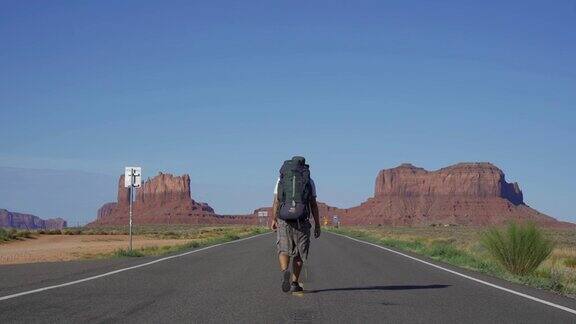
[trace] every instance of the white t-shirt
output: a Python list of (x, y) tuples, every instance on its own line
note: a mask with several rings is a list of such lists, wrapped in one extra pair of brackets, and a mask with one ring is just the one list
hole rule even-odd
[[(316, 198), (316, 189), (315, 184), (312, 178), (310, 178), (310, 183), (312, 191), (312, 197)], [(278, 191), (278, 187), (280, 179), (281, 178), (278, 178), (274, 189), (274, 195), (277, 195)]]

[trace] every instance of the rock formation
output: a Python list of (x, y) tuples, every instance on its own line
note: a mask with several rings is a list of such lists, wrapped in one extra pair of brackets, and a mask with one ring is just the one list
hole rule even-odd
[(523, 196), (517, 183), (510, 184), (506, 182), (504, 173), (500, 169), (489, 163), (462, 163), (432, 172), (427, 171), (409, 164), (403, 164), (396, 168), (380, 171), (376, 179), (374, 197), (393, 196), (409, 197), (414, 196), (465, 196), (482, 198), (487, 197), (497, 197), (506, 199), (516, 205), (523, 204)]
[(489, 163), (461, 163), (435, 171), (430, 171), (407, 164), (403, 164), (398, 167), (380, 171), (376, 179), (374, 196), (359, 206), (346, 209), (340, 209), (324, 205), (320, 206), (321, 215), (326, 216), (339, 215), (343, 224), (362, 224), (403, 226), (422, 225), (468, 225), (477, 226), (501, 224), (511, 220), (521, 221), (530, 220), (545, 226), (574, 226), (574, 224), (562, 222), (541, 213), (524, 204), (522, 191), (517, 183), (507, 183), (503, 171)]
[[(435, 171), (428, 171), (406, 163), (395, 168), (379, 171), (375, 183), (374, 196), (358, 206), (345, 209), (338, 208), (319, 202), (320, 217), (331, 222), (332, 216), (338, 215), (342, 224), (351, 225), (427, 226), (432, 225), (461, 225), (478, 226), (503, 224), (509, 221), (533, 221), (541, 225), (551, 227), (574, 227), (574, 224), (559, 221), (527, 206), (524, 202), (522, 191), (517, 183), (508, 183), (503, 172), (491, 163), (461, 163)], [(246, 224), (267, 224), (266, 218), (271, 214), (271, 207), (258, 208), (251, 215), (217, 215), (211, 207), (204, 203), (198, 203), (191, 198), (190, 189), (190, 179), (188, 175), (178, 177), (160, 173), (159, 175), (145, 182), (136, 195), (133, 220), (135, 224), (174, 224), (178, 223), (195, 224), (239, 223)], [(128, 224), (129, 191), (123, 187), (124, 180), (122, 175), (119, 180), (117, 202), (104, 204), (98, 211), (97, 220), (90, 225), (120, 225)]]
[[(135, 200), (133, 204), (133, 224), (205, 224), (228, 223), (250, 223), (251, 217), (246, 216), (223, 216), (215, 214), (214, 209), (207, 204), (196, 202), (191, 198), (190, 179), (189, 175), (175, 176), (169, 174), (159, 173), (157, 176), (144, 182), (140, 188), (136, 190)], [(117, 202), (106, 203), (98, 210), (97, 219), (89, 226), (116, 225), (124, 225), (129, 223), (129, 210), (130, 194), (128, 189), (124, 187), (124, 176), (122, 175), (118, 182), (118, 195)]]
[(48, 219), (44, 220), (39, 217), (34, 215), (12, 212), (5, 209), (0, 209), (0, 227), (9, 228), (25, 229), (29, 230), (38, 229), (43, 229), (47, 230), (60, 229), (67, 227), (67, 223), (63, 218)]

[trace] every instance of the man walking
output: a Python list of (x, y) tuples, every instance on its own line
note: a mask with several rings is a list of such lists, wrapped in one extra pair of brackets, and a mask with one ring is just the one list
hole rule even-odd
[[(277, 231), (277, 245), (280, 268), (282, 272), (282, 291), (300, 292), (304, 289), (299, 285), (298, 280), (303, 264), (308, 258), (311, 225), (309, 221), (310, 212), (315, 220), (314, 235), (316, 239), (321, 235), (315, 185), (310, 176), (309, 166), (305, 162), (303, 157), (296, 156), (289, 160), (285, 161), (280, 170), (280, 176), (275, 186), (271, 228)], [(292, 277), (288, 269), (292, 257)]]

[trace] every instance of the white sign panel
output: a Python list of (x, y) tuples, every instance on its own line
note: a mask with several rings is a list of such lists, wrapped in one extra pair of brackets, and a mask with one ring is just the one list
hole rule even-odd
[(134, 187), (138, 188), (141, 186), (142, 178), (141, 167), (126, 167), (125, 170), (125, 184), (124, 182), (125, 187)]

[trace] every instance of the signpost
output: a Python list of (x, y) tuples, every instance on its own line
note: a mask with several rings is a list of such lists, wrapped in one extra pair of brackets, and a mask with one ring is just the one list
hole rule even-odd
[(257, 215), (259, 224), (261, 226), (263, 226), (265, 222), (266, 224), (268, 220), (268, 211), (265, 210), (261, 211), (263, 210), (259, 211), (258, 211)]
[(340, 221), (338, 216), (336, 215), (335, 214), (332, 218), (332, 222), (334, 227), (339, 228), (340, 226)]
[(141, 188), (141, 178), (142, 176), (141, 171), (141, 167), (125, 167), (124, 183), (124, 187), (129, 188), (130, 193), (129, 216), (129, 251), (132, 251), (132, 208), (134, 192), (134, 188)]

